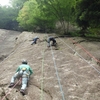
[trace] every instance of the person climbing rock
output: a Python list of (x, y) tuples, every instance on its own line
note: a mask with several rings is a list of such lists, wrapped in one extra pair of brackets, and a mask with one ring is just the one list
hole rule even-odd
[[(57, 43), (54, 37), (49, 37), (47, 40), (48, 44), (47, 47), (54, 46), (56, 47)], [(52, 43), (51, 44), (51, 42), (52, 42)]]
[(30, 75), (34, 74), (33, 73), (32, 68), (29, 66), (27, 61), (25, 60), (23, 60), (21, 65), (17, 68), (16, 73), (12, 76), (11, 81), (9, 87), (10, 88), (14, 86), (15, 84), (15, 82), (16, 78), (20, 79), (21, 77), (22, 83), (22, 87), (21, 85), (20, 93), (22, 93), (22, 95), (25, 95), (25, 90), (28, 84), (29, 79)]
[(33, 41), (31, 44), (31, 45), (36, 44), (38, 39), (39, 39), (40, 42), (40, 40), (38, 36), (34, 37), (36, 38), (32, 38), (34, 39), (29, 41)]

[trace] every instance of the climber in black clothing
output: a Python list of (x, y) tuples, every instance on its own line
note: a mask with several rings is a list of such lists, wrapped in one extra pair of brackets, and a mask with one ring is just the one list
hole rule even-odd
[[(48, 47), (52, 46), (56, 46), (57, 43), (55, 39), (56, 38), (50, 37), (47, 39), (48, 45)], [(52, 43), (51, 44), (51, 42), (52, 42)]]
[(39, 39), (40, 41), (39, 37), (35, 36), (37, 37), (33, 38), (32, 42), (33, 41), (31, 44), (31, 45), (36, 44), (37, 40)]

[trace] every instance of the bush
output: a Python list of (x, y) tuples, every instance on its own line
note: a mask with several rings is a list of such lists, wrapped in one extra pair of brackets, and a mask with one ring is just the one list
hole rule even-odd
[(89, 28), (88, 31), (89, 32), (85, 35), (88, 37), (96, 37), (100, 38), (100, 29), (98, 28)]
[(70, 35), (73, 36), (78, 36), (78, 37), (82, 35), (79, 33), (79, 29), (78, 31), (70, 32)]

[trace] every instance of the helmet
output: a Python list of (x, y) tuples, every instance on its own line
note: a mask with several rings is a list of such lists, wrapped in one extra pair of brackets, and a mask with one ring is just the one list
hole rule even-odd
[(38, 36), (35, 36), (35, 38), (38, 38)]
[(22, 63), (23, 64), (27, 64), (27, 60), (23, 60)]

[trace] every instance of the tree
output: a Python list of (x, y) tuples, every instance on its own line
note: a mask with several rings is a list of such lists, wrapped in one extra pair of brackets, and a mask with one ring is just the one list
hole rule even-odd
[(15, 10), (11, 7), (4, 6), (0, 6), (0, 28), (2, 28), (10, 30), (17, 30), (18, 28), (18, 22), (14, 19), (16, 19), (16, 15), (17, 11), (16, 13)]
[[(69, 21), (70, 22), (72, 17), (71, 14), (72, 10), (71, 10), (73, 6), (73, 5), (75, 2), (75, 0), (36, 0), (38, 3), (42, 11), (43, 10), (45, 12), (45, 16), (50, 17), (51, 16), (55, 17), (55, 22), (60, 21), (60, 22), (62, 26), (63, 31), (64, 29), (64, 33), (66, 33), (65, 21), (67, 21), (69, 26)], [(67, 34), (68, 32), (68, 26), (67, 28)]]
[(82, 33), (84, 36), (85, 32), (85, 30), (87, 30), (87, 28), (92, 27), (92, 28), (96, 27), (100, 27), (100, 23), (99, 25), (100, 21), (100, 9), (99, 11), (100, 7), (100, 0), (77, 0), (76, 9), (76, 18), (77, 16), (76, 20), (77, 24), (81, 27), (82, 27), (82, 29), (84, 32)]
[(22, 8), (24, 3), (27, 1), (30, 1), (28, 0), (10, 0), (10, 3), (14, 9), (18, 9), (18, 11)]
[(24, 5), (22, 9), (20, 11), (17, 19), (19, 23), (19, 25), (25, 29), (30, 30), (34, 30), (38, 27), (39, 27), (41, 31), (46, 31), (47, 27), (48, 28), (52, 29), (53, 27), (53, 22), (54, 24), (53, 17), (52, 18), (50, 17), (46, 17), (44, 13), (44, 10), (40, 10), (40, 8), (38, 4), (35, 0), (29, 0), (31, 1), (27, 1)]

